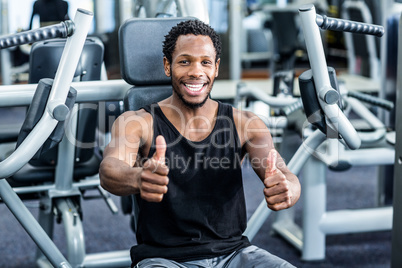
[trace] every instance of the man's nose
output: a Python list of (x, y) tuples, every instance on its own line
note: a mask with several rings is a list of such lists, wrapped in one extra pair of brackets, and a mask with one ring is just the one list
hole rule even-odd
[(200, 77), (202, 76), (204, 72), (203, 72), (201, 63), (193, 63), (192, 65), (191, 63), (190, 69), (188, 73), (189, 76), (194, 77)]

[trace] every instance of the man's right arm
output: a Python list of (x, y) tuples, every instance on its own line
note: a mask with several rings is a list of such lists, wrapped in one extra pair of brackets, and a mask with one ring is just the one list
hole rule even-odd
[[(144, 151), (148, 151), (152, 140), (151, 116), (147, 113), (135, 112), (129, 112), (123, 114), (114, 122), (111, 133), (112, 137), (111, 141), (105, 149), (99, 172), (101, 185), (106, 190), (116, 195), (121, 195), (140, 194), (143, 199), (152, 202), (160, 202), (167, 191), (168, 178), (167, 175), (169, 171), (167, 167), (164, 163), (164, 159), (166, 148), (166, 143), (162, 136), (156, 138), (156, 151), (152, 158), (148, 159), (141, 165), (135, 165), (140, 147), (149, 148)], [(146, 156), (149, 152), (143, 152)]]
[(135, 112), (126, 112), (117, 118), (113, 124), (111, 131), (111, 141), (106, 147), (103, 153), (103, 159), (100, 165), (99, 173), (101, 186), (108, 191), (116, 195), (127, 195), (139, 193), (139, 179), (143, 168), (134, 166), (138, 153), (144, 131), (140, 123), (143, 117)]

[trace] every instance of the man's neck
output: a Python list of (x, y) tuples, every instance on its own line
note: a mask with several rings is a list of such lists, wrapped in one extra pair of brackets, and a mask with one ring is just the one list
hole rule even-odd
[(215, 124), (216, 117), (218, 109), (218, 104), (215, 100), (208, 99), (203, 106), (195, 108), (191, 108), (187, 106), (180, 101), (174, 101), (172, 97), (171, 97), (159, 103), (159, 104), (164, 114), (167, 118), (176, 128), (183, 136), (190, 140), (194, 141), (198, 141), (203, 139), (207, 137), (211, 132)]

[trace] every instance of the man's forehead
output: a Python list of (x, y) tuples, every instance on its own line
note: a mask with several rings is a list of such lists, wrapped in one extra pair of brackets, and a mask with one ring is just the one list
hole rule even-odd
[(197, 35), (189, 34), (187, 35), (180, 35), (177, 40), (176, 42), (175, 51), (177, 48), (181, 49), (185, 47), (191, 48), (195, 47), (215, 50), (213, 43), (210, 37), (205, 35)]

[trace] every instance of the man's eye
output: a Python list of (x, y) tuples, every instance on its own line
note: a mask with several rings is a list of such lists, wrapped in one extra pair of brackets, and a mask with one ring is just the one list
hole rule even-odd
[(187, 60), (183, 60), (178, 62), (181, 64), (188, 64), (189, 61)]
[(208, 65), (213, 64), (209, 61), (203, 61), (202, 63), (205, 65)]

